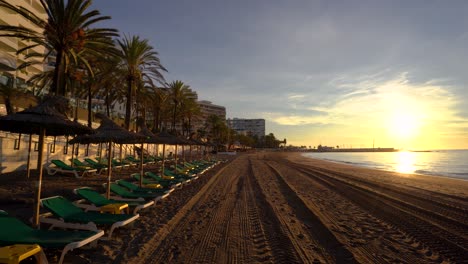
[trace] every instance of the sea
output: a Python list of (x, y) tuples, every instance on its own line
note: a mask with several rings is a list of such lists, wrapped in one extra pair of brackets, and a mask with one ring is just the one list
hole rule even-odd
[(312, 152), (302, 154), (307, 157), (324, 160), (377, 169), (409, 174), (435, 175), (468, 180), (468, 150), (434, 150), (430, 151), (409, 151), (387, 152)]

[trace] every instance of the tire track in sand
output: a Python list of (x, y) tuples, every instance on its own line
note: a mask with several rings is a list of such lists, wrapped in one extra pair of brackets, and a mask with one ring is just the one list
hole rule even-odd
[(418, 246), (415, 240), (397, 228), (375, 217), (352, 202), (346, 197), (336, 191), (336, 185), (324, 185), (318, 181), (290, 166), (281, 159), (272, 159), (267, 162), (281, 173), (287, 183), (298, 195), (309, 208), (314, 212), (341, 243), (345, 244), (349, 251), (353, 253), (357, 261), (364, 263), (385, 263), (389, 262), (398, 263), (440, 263), (431, 255), (426, 255), (425, 249)]
[(255, 199), (262, 224), (265, 230), (265, 234), (271, 249), (274, 263), (304, 263), (292, 242), (297, 238), (288, 236), (287, 228), (284, 224), (284, 221), (280, 220), (281, 216), (275, 210), (269, 202), (273, 198), (264, 192), (256, 176), (251, 159), (249, 159), (248, 165), (249, 169), (247, 185), (251, 186)]
[[(397, 198), (373, 191), (350, 181), (341, 179), (339, 175), (331, 173), (326, 173), (321, 170), (298, 164), (290, 164), (311, 177), (334, 189), (375, 216), (395, 226), (422, 243), (429, 249), (428, 254), (440, 254), (444, 259), (461, 263), (466, 262), (466, 253), (468, 250), (468, 240), (464, 234), (466, 230), (461, 233), (457, 232), (458, 228), (454, 229), (453, 216), (449, 216), (444, 220), (441, 215), (434, 212), (430, 208), (422, 210), (414, 205), (408, 204), (403, 201), (401, 197)], [(430, 219), (437, 220), (437, 224), (433, 223)], [(380, 204), (377, 210), (375, 204)]]
[[(346, 248), (321, 221), (313, 211), (304, 203), (295, 190), (293, 190), (285, 180), (283, 175), (266, 161), (257, 162), (255, 167), (263, 166), (266, 168), (262, 170), (268, 177), (267, 179), (275, 184), (275, 188), (279, 190), (287, 203), (290, 207), (293, 214), (297, 220), (295, 221), (306, 227), (301, 229), (309, 238), (315, 241), (316, 247), (326, 261), (336, 263), (356, 263), (356, 262), (352, 254)], [(299, 247), (304, 245), (298, 244)]]
[(258, 189), (250, 182), (245, 158), (239, 157), (212, 178), (197, 195), (193, 197), (165, 228), (157, 232), (163, 235), (151, 242), (151, 248), (142, 254), (145, 261), (138, 261), (138, 263), (163, 263), (167, 262), (176, 263), (271, 263), (273, 257), (267, 233), (268, 229), (264, 230), (264, 214), (261, 209), (262, 206), (257, 199)]

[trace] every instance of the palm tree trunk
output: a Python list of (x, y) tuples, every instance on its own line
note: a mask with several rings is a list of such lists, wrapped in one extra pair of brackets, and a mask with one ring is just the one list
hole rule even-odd
[(155, 108), (154, 111), (155, 109), (154, 114), (154, 120), (153, 127), (154, 131), (159, 131), (159, 109)]
[(87, 105), (88, 111), (88, 127), (91, 128), (92, 128), (92, 101), (91, 88), (91, 84), (88, 84), (88, 107)]
[(64, 95), (64, 91), (63, 94), (61, 92), (62, 89), (60, 89), (61, 83), (61, 79), (62, 79), (60, 75), (61, 75), (63, 65), (62, 64), (63, 51), (61, 50), (57, 50), (57, 53), (55, 66), (54, 71), (52, 84), (50, 92), (53, 94), (59, 95)]
[(177, 106), (175, 101), (174, 106), (173, 116), (172, 125), (172, 130), (175, 132), (176, 114)]
[(107, 89), (106, 96), (106, 112), (108, 117), (110, 117), (110, 103), (109, 92)]
[(130, 127), (130, 125), (131, 113), (133, 97), (132, 94), (132, 84), (133, 82), (131, 77), (130, 76), (127, 80), (128, 89), (127, 90), (127, 99), (126, 108), (125, 123), (125, 127), (128, 131)]
[(191, 117), (189, 117), (188, 120), (188, 131), (186, 132), (188, 132), (187, 136), (189, 136), (191, 133), (191, 127), (192, 129), (191, 124)]
[(14, 112), (13, 105), (12, 105), (10, 97), (5, 97), (4, 99), (7, 115), (13, 114)]

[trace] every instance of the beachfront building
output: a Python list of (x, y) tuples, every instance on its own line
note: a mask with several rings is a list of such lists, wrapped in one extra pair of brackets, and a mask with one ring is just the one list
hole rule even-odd
[(204, 130), (206, 125), (206, 121), (208, 120), (209, 116), (214, 115), (218, 116), (221, 120), (226, 120), (226, 108), (223, 106), (217, 105), (212, 103), (212, 102), (204, 100), (202, 100), (197, 102), (200, 108), (201, 114), (197, 121), (194, 122), (193, 127), (193, 131), (202, 130)]
[[(18, 66), (25, 62), (24, 57), (25, 54), (16, 55), (16, 51), (32, 44), (18, 38), (10, 37), (0, 37), (0, 81), (5, 84), (8, 78), (15, 78), (17, 86), (23, 88), (27, 89), (26, 82), (29, 78), (35, 74), (40, 73), (48, 69), (48, 62), (46, 62), (42, 65), (33, 65), (17, 71), (17, 66)], [(4, 25), (21, 26), (34, 29), (39, 30), (36, 26), (17, 14), (3, 8), (0, 8), (0, 24)], [(35, 0), (7, 0), (7, 2), (24, 7), (33, 12), (40, 18), (46, 18), (47, 16), (39, 1)], [(42, 46), (38, 46), (27, 52), (36, 52), (41, 54), (45, 53), (45, 48)]]
[(248, 119), (238, 118), (234, 118), (232, 119), (227, 119), (227, 124), (230, 129), (234, 130), (239, 134), (247, 135), (256, 136), (260, 138), (265, 136), (265, 119)]

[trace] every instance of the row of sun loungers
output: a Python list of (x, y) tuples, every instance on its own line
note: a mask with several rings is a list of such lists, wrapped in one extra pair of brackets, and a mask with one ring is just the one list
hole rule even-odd
[[(50, 161), (50, 164), (46, 168), (49, 175), (53, 175), (57, 173), (66, 174), (73, 174), (76, 178), (80, 178), (89, 175), (98, 175), (103, 173), (108, 170), (108, 165), (107, 159), (99, 158), (97, 160), (90, 158), (84, 158), (84, 161), (74, 158), (71, 162), (73, 166), (67, 165), (64, 161), (55, 159)], [(127, 168), (134, 166), (138, 166), (141, 161), (131, 156), (127, 156), (124, 160), (120, 161), (113, 159), (112, 162), (112, 168), (116, 169)], [(155, 164), (156, 162), (160, 162), (162, 158), (157, 157), (145, 158), (144, 164)]]
[[(144, 209), (149, 208), (158, 201), (168, 196), (174, 189), (195, 179), (209, 168), (213, 167), (215, 163), (203, 162), (195, 163), (165, 171), (165, 177), (149, 171), (143, 176), (144, 187), (141, 187), (127, 180), (121, 180), (111, 183), (112, 197), (108, 199), (96, 190), (85, 186), (72, 191), (82, 199), (72, 202), (61, 196), (57, 196), (41, 199), (41, 206), (50, 212), (41, 215), (39, 223), (49, 225), (50, 230), (34, 229), (3, 211), (0, 211), (0, 226), (9, 228), (0, 228), (0, 246), (9, 246), (0, 249), (0, 260), (3, 254), (7, 254), (6, 258), (11, 257), (18, 257), (17, 251), (26, 249), (35, 254), (38, 248), (52, 248), (63, 249), (58, 263), (62, 263), (67, 252), (88, 244), (95, 244), (98, 239), (111, 239), (114, 229), (126, 226), (134, 222), (140, 217), (139, 212)], [(52, 162), (62, 170), (70, 170), (64, 162)], [(131, 175), (133, 179), (139, 180), (141, 175), (137, 173)], [(96, 173), (98, 169), (94, 168), (85, 172)], [(59, 227), (67, 230), (51, 230)], [(102, 228), (106, 229), (107, 236), (104, 238), (105, 233)], [(25, 248), (21, 244), (30, 245)]]
[[(51, 164), (45, 167), (49, 175), (53, 175), (57, 173), (66, 174), (73, 174), (77, 178), (81, 178), (87, 175), (98, 175), (104, 173), (108, 168), (106, 159), (99, 159), (99, 161), (89, 158), (85, 158), (83, 162), (75, 158), (71, 162), (73, 163), (73, 167), (60, 160), (51, 160)], [(172, 174), (178, 174), (182, 175), (202, 173), (198, 168), (204, 164), (197, 162), (186, 162), (183, 164), (178, 164), (174, 171), (166, 170), (165, 173)], [(115, 169), (128, 168), (132, 166), (138, 166), (140, 161), (130, 156), (125, 159), (126, 160), (118, 161), (114, 159), (112, 161), (112, 167)], [(153, 164), (160, 161), (159, 157), (149, 159), (143, 164)]]

